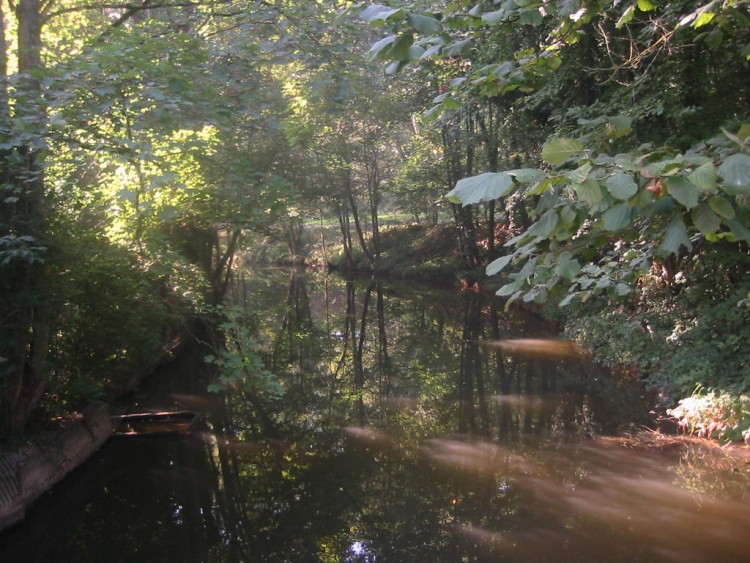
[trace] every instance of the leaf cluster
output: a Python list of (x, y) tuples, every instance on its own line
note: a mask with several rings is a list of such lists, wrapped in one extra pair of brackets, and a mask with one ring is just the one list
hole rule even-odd
[[(498, 293), (511, 299), (543, 300), (560, 285), (567, 294), (563, 305), (575, 298), (586, 300), (597, 293), (606, 293), (612, 297), (626, 295), (654, 261), (664, 261), (691, 251), (699, 240), (750, 243), (750, 232), (746, 226), (750, 220), (750, 156), (747, 152), (749, 123), (736, 134), (725, 131), (723, 135), (684, 153), (644, 146), (626, 153), (611, 155), (586, 149), (580, 140), (557, 138), (546, 143), (542, 151), (544, 161), (556, 167), (550, 170), (530, 169), (484, 174), (460, 181), (448, 196), (466, 204), (505, 196), (513, 190), (522, 190), (527, 198), (537, 197), (534, 213), (538, 219), (528, 230), (505, 243), (510, 252), (487, 266), (487, 275), (499, 274), (512, 264), (519, 269)], [(604, 131), (617, 136), (621, 131), (613, 127)], [(614, 119), (607, 122), (607, 127), (616, 122), (627, 122)]]
[(213, 354), (206, 355), (204, 359), (207, 363), (217, 366), (219, 373), (217, 383), (209, 385), (209, 391), (219, 392), (232, 388), (238, 388), (257, 393), (261, 393), (273, 398), (280, 398), (284, 393), (284, 389), (272, 373), (266, 367), (261, 344), (255, 336), (256, 328), (250, 316), (240, 307), (217, 306), (212, 308), (213, 315), (219, 315), (222, 319), (218, 326), (224, 338), (223, 344), (216, 347)]

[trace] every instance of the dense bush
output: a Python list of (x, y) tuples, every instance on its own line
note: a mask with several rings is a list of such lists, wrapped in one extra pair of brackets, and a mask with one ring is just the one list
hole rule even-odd
[(586, 343), (603, 363), (614, 366), (624, 366), (645, 377), (646, 384), (664, 391), (674, 401), (681, 397), (688, 397), (698, 386), (725, 390), (737, 394), (747, 391), (750, 385), (750, 352), (742, 345), (750, 336), (750, 308), (746, 305), (750, 282), (747, 253), (732, 245), (721, 247), (707, 247), (684, 264), (673, 285), (660, 287), (656, 279), (643, 280), (637, 300), (629, 306), (614, 307), (603, 304), (573, 308), (568, 313), (568, 333)]
[(164, 274), (164, 266), (149, 269), (128, 250), (91, 236), (86, 236), (81, 240), (69, 240), (58, 259), (50, 265), (60, 269), (54, 294), (56, 315), (50, 353), (50, 392), (47, 398), (47, 409), (64, 411), (77, 408), (87, 401), (114, 396), (126, 390), (149, 370), (163, 354), (165, 345), (176, 332), (186, 310)]

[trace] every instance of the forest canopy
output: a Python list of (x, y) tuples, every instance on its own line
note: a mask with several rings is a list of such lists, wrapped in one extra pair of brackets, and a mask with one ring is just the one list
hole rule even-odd
[[(498, 295), (514, 301), (625, 309), (635, 325), (687, 338), (673, 327), (697, 322), (697, 303), (730, 306), (728, 330), (746, 325), (747, 247), (750, 238), (750, 18), (747, 0), (702, 2), (530, 0), (362, 3), (336, 2), (198, 0), (184, 3), (155, 0), (115, 3), (74, 0), (2, 0), (0, 17), (0, 369), (3, 433), (22, 431), (36, 411), (74, 410), (87, 401), (114, 395), (133, 385), (133, 374), (147, 369), (190, 314), (222, 301), (240, 254), (277, 260), (280, 245), (289, 263), (315, 262), (349, 271), (388, 272), (393, 259), (386, 248), (389, 223), (450, 227), (460, 255), (460, 270), (446, 275), (498, 285)], [(703, 384), (728, 382), (743, 391), (746, 365), (737, 360), (720, 377), (708, 369)], [(414, 256), (423, 272), (446, 276), (439, 256)], [(665, 360), (645, 368), (673, 371)], [(691, 371), (677, 389), (696, 384)], [(644, 311), (662, 321), (633, 316)]]

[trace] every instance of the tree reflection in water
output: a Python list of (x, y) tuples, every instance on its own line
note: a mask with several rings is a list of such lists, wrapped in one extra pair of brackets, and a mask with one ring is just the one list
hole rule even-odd
[[(246, 277), (236, 294), (255, 318), (270, 366), (287, 388), (283, 401), (263, 403), (263, 415), (240, 391), (213, 398), (203, 393), (210, 375), (195, 357), (181, 359), (142, 402), (144, 406), (202, 407), (207, 425), (200, 439), (112, 443), (83, 471), (86, 497), (44, 554), (43, 561), (164, 561), (167, 553), (178, 561), (602, 561), (682, 561), (731, 560), (745, 553), (750, 535), (746, 469), (723, 481), (725, 487), (700, 491), (694, 484), (717, 466), (687, 461), (684, 448), (638, 447), (627, 441), (601, 438), (647, 420), (638, 385), (612, 377), (551, 336), (543, 323), (517, 312), (508, 314), (491, 296), (449, 291), (416, 291), (371, 281), (341, 280), (280, 271)], [(28, 534), (25, 553), (42, 549), (44, 534)], [(272, 419), (276, 434), (270, 436), (264, 418)]]

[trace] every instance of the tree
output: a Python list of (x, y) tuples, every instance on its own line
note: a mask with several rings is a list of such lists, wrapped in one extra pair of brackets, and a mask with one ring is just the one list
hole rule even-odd
[[(66, 257), (75, 256), (65, 236), (79, 232), (83, 242), (90, 234), (129, 249), (148, 282), (129, 290), (169, 293), (188, 279), (197, 281), (185, 259), (205, 268), (214, 299), (226, 285), (242, 230), (272, 221), (257, 204), (282, 200), (286, 184), (274, 176), (272, 167), (259, 165), (261, 154), (248, 165), (247, 150), (254, 152), (267, 121), (255, 119), (273, 87), (259, 89), (269, 74), (254, 71), (245, 82), (228, 72), (230, 53), (222, 48), (221, 36), (250, 37), (257, 39), (231, 45), (245, 57), (275, 44), (293, 45), (279, 20), (294, 21), (292, 6), (279, 3), (238, 4), (228, 0), (178, 4), (158, 0), (109, 6), (70, 0), (43, 3), (38, 0), (22, 0), (2, 5), (2, 40), (0, 44), (0, 153), (2, 180), (0, 199), (0, 281), (5, 289), (0, 300), (0, 360), (4, 429), (21, 431), (48, 386), (50, 334), (64, 335), (66, 315), (54, 315), (53, 307), (65, 307), (60, 283), (67, 268)], [(229, 163), (227, 175), (216, 174), (215, 163)], [(231, 112), (226, 101), (231, 98), (242, 111)], [(68, 228), (73, 219), (82, 219), (79, 230)], [(161, 279), (162, 287), (150, 285), (154, 278)], [(189, 295), (194, 291), (183, 286), (179, 293)]]
[[(411, 106), (403, 103), (402, 83), (382, 75), (372, 63), (368, 63), (361, 49), (352, 50), (343, 42), (331, 49), (323, 62), (295, 69), (295, 76), (287, 78), (287, 91), (292, 99), (292, 112), (285, 124), (290, 143), (305, 165), (299, 172), (308, 176), (306, 192), (334, 210), (339, 222), (348, 268), (357, 269), (353, 255), (355, 246), (359, 248), (369, 268), (377, 271), (380, 261), (380, 215), (386, 192), (395, 174), (395, 163), (401, 156), (411, 128)], [(359, 37), (348, 35), (348, 43), (360, 41)]]
[(46, 389), (46, 360), (50, 335), (50, 311), (42, 293), (46, 283), (43, 255), (46, 242), (44, 175), (42, 163), (45, 121), (39, 72), (41, 68), (41, 13), (39, 0), (20, 0), (15, 7), (18, 75), (13, 88), (8, 74), (10, 54), (6, 37), (7, 11), (3, 6), (0, 16), (3, 38), (0, 46), (3, 75), (0, 79), (3, 91), (0, 97), (0, 140), (2, 144), (2, 201), (0, 205), (0, 281), (5, 289), (2, 301), (2, 342), (0, 349), (0, 366), (3, 376), (2, 394), (4, 426), (12, 431), (22, 428)]

